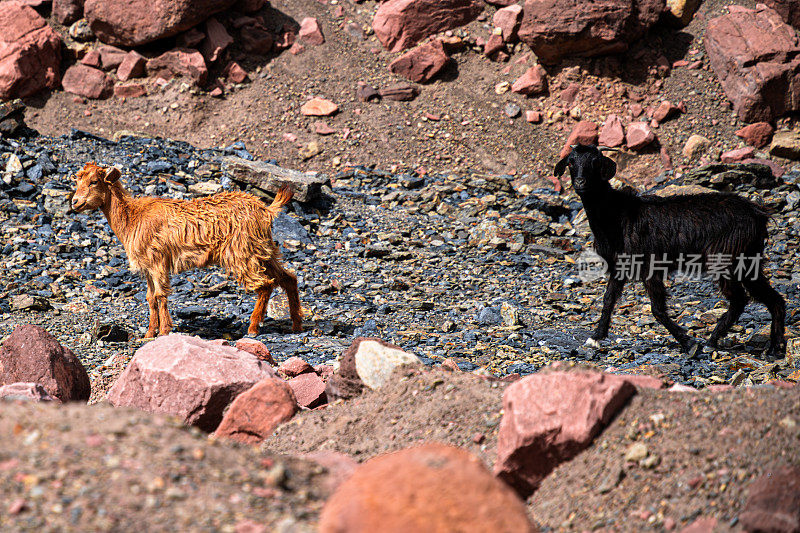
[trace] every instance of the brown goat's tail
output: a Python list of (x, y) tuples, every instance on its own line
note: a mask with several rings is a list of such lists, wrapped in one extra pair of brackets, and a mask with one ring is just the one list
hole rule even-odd
[(268, 211), (272, 214), (273, 217), (277, 216), (283, 206), (290, 202), (293, 196), (293, 191), (290, 186), (284, 184), (276, 194), (272, 204), (267, 207)]

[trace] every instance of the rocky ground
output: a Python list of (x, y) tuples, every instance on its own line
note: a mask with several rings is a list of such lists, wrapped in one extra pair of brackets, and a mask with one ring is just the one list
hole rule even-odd
[[(531, 99), (508, 91), (502, 83), (515, 81), (533, 62), (525, 46), (512, 47), (510, 62), (493, 62), (470, 46), (455, 55), (451, 73), (425, 85), (413, 102), (360, 102), (354, 95), (359, 80), (381, 88), (402, 81), (385, 67), (393, 58), (367, 30), (377, 4), (308, 2), (272, 2), (270, 8), (296, 19), (316, 16), (326, 34), (326, 44), (257, 61), (234, 46), (231, 54), (250, 74), (251, 82), (226, 86), (221, 100), (174, 80), (143, 98), (88, 100), (58, 91), (26, 99), (25, 120), (43, 135), (0, 140), (0, 339), (25, 322), (41, 325), (75, 353), (90, 374), (93, 404), (100, 403), (142, 342), (147, 322), (144, 282), (129, 272), (125, 253), (101, 213), (67, 214), (72, 173), (91, 160), (121, 168), (125, 185), (132, 193), (187, 199), (223, 189), (244, 189), (263, 196), (265, 192), (237, 181), (225, 169), (227, 157), (268, 160), (328, 179), (321, 200), (291, 203), (274, 227), (286, 264), (298, 274), (306, 328), (292, 334), (283, 294), (277, 290), (259, 336), (279, 363), (295, 355), (313, 364), (333, 364), (356, 336), (376, 336), (402, 347), (436, 370), (398, 374), (384, 390), (296, 416), (257, 451), (214, 441), (157, 417), (95, 405), (88, 409), (3, 405), (0, 432), (14, 439), (0, 439), (0, 491), (15, 495), (0, 523), (13, 529), (127, 529), (134, 523), (159, 528), (168, 514), (198, 530), (249, 531), (250, 520), (285, 532), (314, 528), (330, 488), (319, 465), (272, 455), (324, 449), (347, 453), (359, 461), (424, 440), (439, 440), (467, 448), (489, 465), (494, 462), (503, 393), (509, 381), (557, 362), (609, 371), (656, 375), (671, 383), (707, 390), (697, 394), (642, 390), (589, 449), (554, 472), (527, 505), (542, 530), (672, 530), (702, 519), (714, 520), (717, 530), (736, 530), (750, 482), (776, 464), (797, 464), (797, 391), (780, 388), (800, 379), (800, 166), (759, 149), (754, 154), (781, 167), (771, 183), (715, 182), (692, 170), (743, 144), (733, 131), (742, 128), (709, 65), (703, 44), (708, 19), (722, 13), (726, 2), (706, 1), (686, 29), (656, 29), (624, 55), (609, 59), (569, 60), (549, 70), (550, 93)], [(732, 190), (773, 210), (765, 267), (787, 304), (788, 357), (773, 361), (764, 357), (770, 314), (752, 302), (719, 349), (688, 358), (653, 317), (642, 287), (629, 287), (615, 313), (610, 336), (597, 351), (582, 346), (598, 317), (605, 281), (580, 279), (577, 263), (592, 242), (578, 197), (550, 174), (568, 134), (581, 118), (601, 123), (610, 112), (632, 117), (632, 106), (654, 107), (664, 100), (685, 103), (686, 111), (657, 125), (658, 145), (641, 152), (620, 152), (618, 182), (653, 192), (689, 185)], [(243, 338), (255, 300), (215, 269), (175, 275), (170, 305), (176, 331), (209, 339)], [(696, 337), (705, 338), (727, 306), (710, 279), (669, 282), (671, 314)], [(323, 119), (301, 115), (299, 108), (312, 95), (336, 101), (340, 113)], [(471, 44), (492, 32), (488, 20), (478, 20), (455, 32)], [(711, 145), (688, 158), (681, 154), (689, 135), (706, 135)], [(133, 507), (116, 496), (132, 485), (143, 495)], [(646, 445), (643, 459), (624, 460), (634, 442)], [(436, 367), (449, 358), (465, 373), (441, 373)], [(667, 75), (652, 68), (663, 53), (672, 67)], [(86, 456), (72, 465), (60, 464), (77, 448)], [(526, 110), (542, 111), (542, 123), (526, 122)], [(576, 100), (567, 95), (571, 83), (582, 85)], [(740, 387), (724, 393), (710, 386), (723, 384)], [(776, 126), (792, 129), (794, 118), (784, 118)], [(312, 141), (321, 151), (307, 158)]]

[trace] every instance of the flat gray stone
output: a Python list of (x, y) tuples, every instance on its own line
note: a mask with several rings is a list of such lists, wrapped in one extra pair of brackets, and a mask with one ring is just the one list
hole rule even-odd
[(234, 156), (230, 156), (223, 159), (222, 170), (230, 175), (232, 179), (238, 182), (251, 185), (275, 194), (283, 185), (288, 184), (292, 186), (295, 200), (305, 203), (313, 203), (321, 198), (321, 188), (329, 182), (327, 177), (296, 171), (261, 161), (250, 161)]

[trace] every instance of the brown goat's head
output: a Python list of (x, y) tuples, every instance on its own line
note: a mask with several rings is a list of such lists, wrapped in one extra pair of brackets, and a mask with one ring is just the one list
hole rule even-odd
[(97, 209), (106, 203), (110, 194), (109, 187), (120, 178), (120, 174), (119, 170), (113, 167), (108, 168), (102, 167), (93, 162), (89, 162), (79, 171), (75, 174), (76, 188), (71, 203), (72, 208), (75, 212), (79, 212)]

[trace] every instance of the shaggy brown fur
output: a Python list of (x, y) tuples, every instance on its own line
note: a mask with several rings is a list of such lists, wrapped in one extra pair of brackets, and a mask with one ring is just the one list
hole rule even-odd
[(282, 188), (268, 207), (255, 196), (240, 192), (222, 192), (209, 197), (186, 201), (151, 197), (133, 198), (119, 182), (120, 172), (115, 168), (105, 168), (90, 162), (76, 174), (76, 190), (72, 200), (72, 209), (77, 212), (100, 208), (124, 247), (132, 270), (142, 272), (147, 281), (147, 300), (150, 310), (150, 320), (146, 338), (169, 333), (172, 323), (167, 307), (167, 297), (171, 291), (170, 274), (219, 264), (247, 290), (257, 292), (258, 298), (250, 320), (248, 334), (255, 335), (264, 316), (268, 300), (275, 285), (282, 287), (287, 294), (294, 332), (301, 331), (302, 317), (296, 276), (281, 264), (279, 250), (272, 238), (272, 223), (282, 207), (292, 199), (292, 191), (287, 187)]

